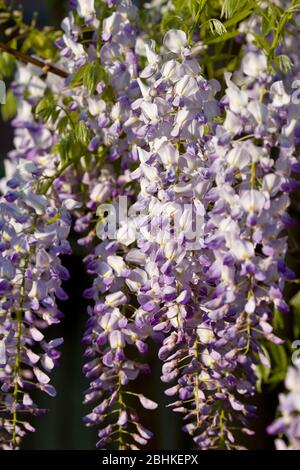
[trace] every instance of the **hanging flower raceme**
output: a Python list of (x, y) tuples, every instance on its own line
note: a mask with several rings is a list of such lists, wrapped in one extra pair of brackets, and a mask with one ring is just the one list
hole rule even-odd
[[(84, 371), (90, 382), (90, 387), (86, 394), (85, 402), (100, 401), (90, 414), (86, 416), (85, 421), (88, 426), (95, 425), (100, 426), (98, 447), (104, 447), (111, 443), (116, 443), (119, 449), (135, 449), (137, 445), (144, 445), (153, 434), (141, 425), (136, 410), (127, 404), (129, 396), (135, 396), (146, 409), (155, 409), (157, 404), (138, 393), (129, 391), (127, 386), (129, 382), (136, 379), (140, 373), (149, 373), (149, 367), (140, 360), (130, 358), (147, 352), (147, 345), (145, 341), (151, 331), (146, 323), (139, 321), (134, 321), (133, 310), (129, 303), (130, 296), (126, 294), (131, 271), (122, 258), (115, 253), (119, 246), (114, 242), (102, 242), (95, 250), (95, 255), (89, 255), (85, 261), (88, 273), (96, 276), (92, 288), (85, 291), (85, 297), (95, 299), (95, 307), (89, 307), (89, 316), (84, 341), (88, 346), (85, 355), (91, 359), (84, 367)], [(131, 345), (135, 348), (136, 354), (128, 356), (128, 350)]]
[[(12, 90), (18, 102), (18, 110), (17, 115), (12, 122), (14, 129), (14, 149), (10, 152), (4, 162), (6, 171), (5, 176), (1, 182), (1, 188), (2, 192), (7, 192), (6, 183), (8, 179), (12, 178), (17, 168), (19, 159), (26, 160), (33, 162), (43, 171), (44, 177), (52, 177), (55, 173), (59, 160), (58, 155), (53, 155), (53, 158), (49, 158), (51, 149), (57, 140), (57, 135), (52, 124), (43, 123), (35, 112), (36, 105), (43, 96), (48, 88), (52, 87), (57, 84), (56, 76), (48, 77), (46, 81), (41, 78), (42, 72), (34, 66), (18, 63), (17, 68), (12, 85)], [(59, 83), (63, 84), (63, 79), (58, 79)]]
[[(179, 383), (166, 392), (170, 396), (179, 394), (179, 398), (172, 406), (174, 410), (183, 413), (196, 422), (184, 427), (192, 434), (200, 432), (200, 415), (205, 428), (208, 420), (203, 417), (210, 404), (202, 404), (205, 397), (200, 388), (205, 367), (198, 359), (202, 352), (197, 341), (197, 327), (203, 323), (203, 314), (199, 308), (199, 298), (203, 295), (199, 262), (202, 249), (207, 206), (205, 196), (212, 186), (214, 173), (210, 169), (210, 146), (215, 126), (212, 120), (218, 115), (218, 106), (214, 96), (219, 87), (216, 81), (207, 82), (201, 75), (198, 63), (194, 57), (197, 50), (188, 48), (186, 35), (183, 31), (171, 30), (164, 37), (164, 53), (157, 55), (154, 44), (144, 46), (148, 64), (140, 74), (139, 84), (143, 96), (131, 105), (136, 115), (135, 126), (132, 130), (138, 138), (142, 136), (146, 145), (136, 147), (140, 165), (131, 177), (140, 181), (141, 191), (131, 211), (141, 212), (134, 224), (139, 227), (138, 248), (145, 258), (141, 260), (140, 267), (129, 276), (140, 306), (135, 315), (153, 326), (153, 331), (164, 335), (165, 339), (159, 355), (164, 361), (162, 380), (166, 383), (172, 382), (177, 378)], [(196, 442), (202, 447), (201, 440), (197, 438)], [(202, 347), (204, 358), (206, 353)]]
[[(101, 20), (101, 29), (98, 22), (89, 22), (90, 14), (86, 17), (86, 12), (96, 11), (92, 1), (88, 9), (77, 4), (77, 12), (92, 31), (92, 37), (86, 50), (81, 43), (86, 28), (73, 11), (62, 23), (64, 33), (61, 39), (57, 41), (61, 56), (67, 58), (68, 68), (71, 72), (68, 81), (70, 87), (63, 92), (68, 101), (68, 112), (79, 120), (79, 134), (83, 134), (88, 154), (80, 159), (79, 179), (81, 184), (72, 190), (73, 196), (81, 205), (80, 211), (76, 211), (75, 231), (83, 236), (77, 241), (82, 245), (89, 245), (94, 241), (96, 212), (98, 205), (117, 197), (119, 193), (130, 196), (131, 190), (126, 185), (128, 181), (128, 168), (132, 160), (128, 141), (124, 134), (123, 123), (129, 118), (130, 108), (130, 100), (137, 97), (139, 89), (135, 79), (137, 71), (136, 57), (134, 52), (135, 32), (133, 23), (138, 10), (130, 2), (122, 1), (111, 4), (115, 9), (110, 16), (106, 15), (111, 12), (102, 3), (97, 12), (97, 18)], [(120, 172), (115, 171), (113, 164), (115, 160), (120, 160)], [(105, 42), (100, 52), (96, 49), (99, 41)], [(63, 188), (68, 180), (67, 173), (61, 183)], [(76, 127), (74, 137), (78, 134)]]
[(30, 414), (39, 415), (45, 411), (35, 404), (30, 396), (31, 390), (37, 389), (45, 392), (51, 396), (56, 396), (55, 388), (49, 383), (50, 379), (48, 375), (55, 366), (60, 356), (57, 347), (63, 342), (62, 338), (47, 341), (43, 333), (47, 327), (60, 322), (62, 315), (57, 306), (57, 299), (65, 300), (67, 295), (61, 286), (63, 280), (67, 280), (69, 276), (67, 269), (62, 266), (59, 258), (60, 254), (70, 254), (70, 247), (67, 241), (70, 225), (70, 219), (64, 208), (56, 203), (55, 194), (51, 191), (39, 190), (43, 175), (42, 169), (32, 162), (20, 160), (14, 177), (8, 181), (9, 189), (1, 200), (1, 215), (0, 226), (1, 236), (0, 261), (1, 279), (0, 330), (0, 380), (1, 386), (0, 445), (2, 449), (18, 448), (21, 439), (27, 431), (35, 431), (27, 420)]
[[(133, 104), (144, 123), (143, 129), (149, 146), (155, 153), (138, 148), (141, 167), (132, 175), (141, 179), (142, 194), (138, 199), (138, 207), (146, 210), (145, 226), (138, 241), (139, 246), (152, 260), (152, 279), (156, 289), (142, 287), (142, 295), (138, 296), (142, 311), (147, 312), (156, 332), (176, 328), (165, 341), (160, 353), (161, 358), (167, 359), (161, 380), (168, 382), (179, 376), (178, 386), (168, 389), (168, 395), (179, 394), (179, 399), (173, 405), (175, 410), (186, 414), (186, 430), (192, 434), (196, 443), (203, 449), (224, 446), (228, 448), (236, 448), (231, 430), (238, 415), (244, 427), (244, 432), (251, 433), (247, 427), (245, 417), (253, 415), (253, 408), (242, 403), (243, 395), (254, 395), (256, 378), (253, 364), (261, 360), (268, 365), (260, 346), (262, 336), (276, 343), (281, 341), (272, 334), (270, 304), (283, 311), (287, 311), (282, 292), (285, 279), (294, 276), (283, 263), (287, 239), (280, 234), (284, 228), (289, 200), (286, 193), (295, 186), (290, 177), (291, 169), (296, 160), (293, 156), (293, 129), (288, 110), (279, 98), (280, 83), (272, 84), (267, 72), (260, 83), (255, 85), (248, 61), (257, 61), (260, 67), (266, 68), (266, 61), (263, 56), (253, 52), (245, 56), (243, 67), (246, 85), (241, 90), (227, 77), (228, 89), (224, 104), (229, 103), (223, 128), (214, 126), (215, 138), (207, 134), (201, 143), (201, 134), (193, 133), (192, 123), (199, 111), (191, 107), (193, 94), (198, 92), (195, 76), (180, 75), (180, 63), (173, 61), (163, 64), (153, 48), (148, 47), (149, 65), (140, 75), (153, 81), (148, 87), (140, 80), (143, 99)], [(165, 220), (159, 218), (161, 201), (180, 202), (185, 195), (188, 203), (196, 195), (192, 188), (200, 188), (201, 200), (214, 206), (207, 216), (204, 241), (195, 253), (186, 252), (184, 236), (167, 241), (166, 232), (168, 203), (164, 205)], [(181, 156), (178, 150), (169, 143), (174, 136), (183, 146), (188, 139), (195, 140), (193, 156), (197, 155), (197, 144), (207, 157), (209, 164), (201, 162), (199, 169), (194, 162), (195, 180), (190, 183), (186, 170), (180, 181), (180, 168), (173, 170)], [(170, 31), (165, 38), (165, 47), (185, 58), (190, 56), (184, 32)], [(175, 84), (168, 89), (164, 73), (169, 68)], [(162, 322), (165, 302), (167, 309), (167, 323)], [(213, 99), (206, 106), (213, 117)], [(283, 148), (273, 159), (272, 148)], [(150, 219), (155, 236), (146, 229)], [(268, 98), (264, 99), (266, 85), (271, 86)], [(156, 82), (155, 71), (159, 65), (161, 71)], [(193, 61), (186, 60), (195, 75)], [(172, 124), (175, 115), (176, 123), (184, 124), (183, 128)], [(176, 115), (172, 110), (171, 104), (179, 108)], [(164, 179), (163, 169), (164, 164), (168, 170)], [(216, 181), (211, 189), (210, 179)], [(277, 131), (274, 142), (274, 126)]]
[[(212, 160), (211, 170), (214, 174), (215, 184), (205, 198), (213, 205), (209, 211), (205, 237), (206, 252), (199, 260), (203, 266), (204, 282), (198, 304), (203, 312), (203, 323), (198, 326), (198, 341), (201, 349), (205, 375), (201, 381), (207, 384), (207, 390), (202, 396), (203, 384), (200, 389), (205, 409), (203, 422), (212, 423), (201, 433), (202, 426), (190, 427), (196, 433), (200, 431), (199, 437), (195, 439), (202, 448), (211, 448), (221, 437), (226, 448), (235, 447), (230, 429), (239, 415), (242, 422), (253, 413), (252, 408), (243, 404), (243, 397), (255, 394), (255, 364), (261, 363), (267, 367), (271, 367), (260, 346), (263, 338), (276, 344), (282, 341), (272, 333), (272, 316), (275, 308), (285, 313), (289, 310), (283, 299), (284, 280), (293, 278), (293, 273), (286, 267), (284, 259), (287, 248), (287, 240), (284, 231), (288, 217), (286, 213), (289, 205), (288, 191), (293, 187), (291, 172), (296, 160), (294, 156), (293, 131), (290, 127), (288, 108), (279, 98), (277, 89), (283, 84), (272, 83), (267, 73), (260, 83), (248, 75), (248, 62), (256, 58), (245, 55), (243, 66), (245, 85), (240, 88), (227, 77), (227, 90), (224, 102), (226, 113), (224, 125), (216, 128), (216, 135), (213, 139)], [(266, 65), (263, 56), (256, 53), (257, 63)], [(208, 407), (213, 389), (212, 405)]]
[[(84, 372), (91, 383), (85, 398), (86, 403), (96, 400), (100, 402), (85, 419), (86, 424), (100, 426), (98, 447), (103, 447), (109, 444), (117, 445), (119, 449), (135, 448), (139, 445), (145, 445), (152, 433), (142, 426), (135, 410), (127, 404), (129, 396), (135, 395), (144, 408), (155, 409), (157, 404), (140, 394), (129, 391), (127, 385), (142, 372), (148, 372), (149, 368), (143, 361), (134, 360), (127, 356), (128, 346), (135, 346), (138, 354), (143, 354), (148, 350), (145, 341), (150, 332), (146, 325), (137, 325), (132, 317), (132, 308), (125, 281), (130, 271), (121, 255), (125, 256), (124, 246), (119, 243), (102, 241), (85, 260), (87, 272), (95, 277), (92, 288), (86, 290), (84, 296), (95, 301), (94, 307), (89, 307), (89, 317), (84, 341), (87, 345), (86, 356), (92, 359), (84, 366)], [(79, 243), (91, 243), (94, 239), (97, 231), (99, 238), (105, 238), (106, 219), (101, 207), (120, 195), (132, 197), (132, 191), (125, 186), (129, 181), (129, 166), (133, 159), (130, 149), (130, 140), (124, 134), (124, 124), (130, 117), (130, 102), (137, 97), (139, 90), (136, 80), (137, 67), (134, 49), (135, 41), (135, 33), (132, 23), (138, 10), (129, 2), (118, 2), (116, 9), (111, 15), (103, 20), (102, 37), (104, 44), (100, 52), (101, 65), (108, 79), (106, 83), (98, 82), (96, 96), (90, 96), (86, 101), (88, 113), (83, 118), (89, 129), (96, 134), (89, 144), (89, 150), (110, 147), (110, 152), (104, 152), (99, 166), (100, 173), (86, 171), (83, 182), (88, 184), (90, 189), (89, 200), (86, 205), (88, 212), (76, 222), (75, 229), (79, 232), (92, 226), (88, 235)], [(120, 159), (122, 174), (117, 178), (109, 162)], [(115, 103), (106, 102), (105, 93), (108, 86), (114, 97)], [(98, 220), (97, 226), (92, 218)]]

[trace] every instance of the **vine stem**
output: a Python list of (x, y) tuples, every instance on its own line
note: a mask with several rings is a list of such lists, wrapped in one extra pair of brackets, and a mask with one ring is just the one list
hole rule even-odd
[[(21, 351), (22, 321), (23, 317), (22, 312), (22, 307), (24, 299), (24, 291), (25, 277), (24, 275), (22, 285), (20, 293), (20, 307), (17, 311), (17, 333), (16, 358), (14, 368), (14, 389), (13, 393), (14, 403), (13, 415), (12, 424), (12, 444), (15, 448), (17, 444), (16, 439), (17, 409), (16, 408), (18, 397), (19, 390), (18, 381), (18, 377), (20, 369), (21, 361)], [(27, 259), (26, 259), (25, 263), (28, 264)]]
[(69, 76), (68, 73), (63, 70), (45, 62), (41, 60), (32, 57), (20, 51), (18, 51), (12, 48), (6, 44), (0, 42), (0, 50), (2, 50), (26, 63), (29, 63), (34, 65), (42, 69), (44, 73), (46, 73), (50, 72), (58, 76), (63, 78), (67, 78)]

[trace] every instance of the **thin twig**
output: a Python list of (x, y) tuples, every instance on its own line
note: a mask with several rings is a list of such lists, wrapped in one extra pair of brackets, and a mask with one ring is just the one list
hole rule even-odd
[(12, 55), (26, 63), (30, 63), (40, 68), (46, 73), (50, 72), (54, 74), (63, 78), (67, 78), (68, 77), (68, 73), (50, 64), (44, 62), (38, 59), (32, 57), (22, 52), (16, 50), (5, 44), (1, 43), (0, 44), (0, 49)]

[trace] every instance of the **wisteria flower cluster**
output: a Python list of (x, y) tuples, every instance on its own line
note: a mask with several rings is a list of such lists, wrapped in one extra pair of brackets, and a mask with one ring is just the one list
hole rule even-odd
[[(281, 416), (268, 427), (268, 432), (273, 435), (279, 435), (280, 437), (275, 440), (275, 443), (277, 450), (300, 450), (300, 437), (299, 428), (300, 424), (299, 403), (299, 364), (298, 366), (289, 368), (285, 382), (287, 393), (279, 395), (279, 409)], [(286, 439), (281, 438), (285, 436)]]
[[(289, 213), (292, 196), (298, 190), (300, 110), (290, 97), (291, 83), (300, 74), (297, 56), (289, 66), (288, 60), (294, 45), (270, 26), (265, 40), (258, 40), (263, 21), (255, 9), (236, 20), (237, 11), (225, 0), (218, 19), (200, 20), (208, 15), (200, 1), (192, 12), (193, 22), (163, 29), (175, 7), (170, 1), (145, 4), (146, 11), (137, 7), (129, 0), (72, 0), (70, 10), (53, 42), (54, 64), (36, 54), (17, 53), (5, 45), (0, 47), (18, 59), (11, 87), (18, 109), (12, 123), (15, 130), (14, 147), (5, 162), (6, 174), (1, 182), (0, 221), (0, 449), (19, 449), (25, 432), (34, 430), (27, 416), (45, 413), (32, 399), (31, 391), (36, 388), (54, 397), (56, 393), (48, 375), (58, 363), (63, 338), (45, 339), (44, 329), (63, 320), (56, 301), (68, 299), (62, 283), (70, 278), (61, 261), (62, 255), (71, 254), (70, 231), (85, 254), (83, 262), (92, 282), (83, 294), (88, 304), (84, 340), (86, 362), (82, 371), (90, 383), (83, 401), (93, 406), (84, 418), (85, 425), (98, 427), (98, 448), (139, 449), (147, 444), (154, 433), (141, 423), (140, 407), (150, 411), (159, 407), (152, 397), (142, 395), (135, 381), (143, 374), (151, 374), (146, 352), (154, 344), (170, 409), (182, 415), (184, 429), (197, 449), (243, 449), (240, 434), (253, 435), (251, 420), (257, 411), (251, 398), (258, 392), (259, 371), (272, 368), (268, 348), (281, 347), (286, 341), (275, 330), (274, 315), (288, 314), (290, 310), (285, 294), (286, 283), (296, 279), (286, 260), (289, 248), (289, 229), (294, 223)], [(276, 449), (299, 449), (299, 369), (290, 367), (285, 381), (288, 394), (279, 396), (281, 416), (267, 428), (269, 433), (284, 435), (275, 441)], [(231, 25), (238, 25), (229, 38), (234, 59), (215, 73), (214, 63), (225, 59), (212, 54), (229, 24), (220, 20), (232, 16)], [(294, 2), (281, 1), (273, 9), (288, 23), (294, 17), (299, 22)], [(208, 27), (212, 37), (209, 41), (202, 33)], [(294, 30), (294, 40), (299, 48), (299, 35)]]

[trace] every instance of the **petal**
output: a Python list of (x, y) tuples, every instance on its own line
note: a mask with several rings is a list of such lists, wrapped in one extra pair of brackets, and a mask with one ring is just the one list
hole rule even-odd
[(36, 377), (40, 384), (48, 384), (48, 383), (50, 380), (50, 378), (43, 372), (39, 369), (38, 368), (34, 368), (33, 371)]
[(183, 47), (184, 48), (187, 44), (187, 37), (185, 32), (184, 31), (175, 29), (170, 29), (165, 35), (163, 41), (164, 46), (169, 50), (174, 53), (179, 53)]
[(157, 408), (158, 406), (159, 405), (155, 402), (147, 398), (143, 395), (139, 395), (139, 400), (142, 405), (145, 409), (153, 410)]

